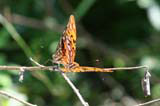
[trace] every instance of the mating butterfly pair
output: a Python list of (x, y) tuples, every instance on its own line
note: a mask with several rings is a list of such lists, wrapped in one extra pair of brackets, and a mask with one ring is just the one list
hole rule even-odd
[(76, 62), (75, 63), (76, 47), (76, 38), (77, 40), (76, 30), (75, 19), (73, 15), (71, 15), (69, 19), (69, 21), (65, 30), (64, 31), (61, 39), (56, 50), (56, 53), (52, 56), (53, 58), (53, 63), (60, 64), (61, 64), (65, 67), (61, 68), (63, 67), (59, 68), (64, 72), (112, 72), (112, 70), (108, 68), (99, 68), (95, 67), (81, 66)]

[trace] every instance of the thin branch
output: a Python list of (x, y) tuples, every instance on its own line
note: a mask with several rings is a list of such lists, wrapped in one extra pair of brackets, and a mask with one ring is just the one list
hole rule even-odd
[(40, 64), (34, 60), (32, 60), (34, 59), (30, 57), (30, 61), (31, 61), (35, 64), (40, 67), (44, 67), (44, 66)]
[(32, 104), (25, 101), (21, 100), (16, 97), (15, 97), (8, 93), (4, 91), (0, 90), (0, 94), (8, 97), (9, 98), (11, 98), (27, 106), (38, 106), (33, 104)]
[(145, 68), (143, 69), (149, 70), (149, 67), (147, 66), (138, 66), (134, 67), (125, 67), (113, 68), (108, 68), (106, 69), (114, 71), (123, 70), (129, 70), (140, 69)]
[[(56, 68), (53, 66), (46, 66), (40, 65), (42, 66), (27, 66), (29, 67), (25, 66), (0, 66), (0, 70), (21, 70), (23, 68), (25, 70), (29, 71), (44, 70), (56, 71), (58, 71), (54, 69)], [(112, 68), (105, 68), (105, 69), (114, 71), (127, 70), (141, 69), (144, 68), (147, 70), (148, 70), (148, 67), (146, 66), (138, 66), (136, 67), (126, 67)], [(84, 72), (98, 72), (94, 70), (89, 70), (87, 71), (81, 71)], [(69, 72), (76, 72), (74, 70), (70, 70)]]
[(159, 99), (152, 100), (147, 102), (136, 105), (134, 106), (143, 106), (152, 104), (160, 101), (160, 97)]
[(35, 66), (31, 67), (33, 66), (27, 66), (29, 67), (25, 66), (0, 66), (0, 70), (19, 70), (20, 71), (22, 67), (25, 71), (31, 71), (44, 70), (48, 70), (55, 71), (53, 68), (55, 67), (51, 66), (47, 66), (43, 67)]
[(83, 105), (84, 106), (89, 106), (89, 104), (84, 100), (79, 91), (70, 80), (66, 75), (65, 73), (61, 72), (61, 74), (70, 86), (73, 90)]
[[(19, 70), (19, 72), (22, 68), (26, 71), (30, 71), (43, 70), (57, 71), (54, 66), (46, 66), (40, 65), (42, 66), (27, 66), (29, 67), (25, 66), (0, 66), (0, 70)], [(146, 66), (139, 66), (135, 67), (126, 67), (112, 68), (105, 68), (105, 69), (114, 71), (127, 70), (141, 69), (144, 68), (148, 70), (148, 67)], [(89, 70), (87, 71), (81, 71), (84, 72), (97, 72), (94, 70)], [(74, 70), (70, 70), (69, 72), (74, 72)]]

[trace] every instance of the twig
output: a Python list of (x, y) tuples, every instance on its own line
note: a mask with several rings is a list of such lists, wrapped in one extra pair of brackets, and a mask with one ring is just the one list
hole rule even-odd
[(29, 67), (25, 66), (0, 66), (0, 70), (16, 70), (20, 71), (22, 67), (25, 71), (33, 71), (42, 70), (46, 70), (57, 71), (53, 69), (53, 66), (47, 66), (43, 67), (35, 66), (27, 66)]
[[(41, 66), (37, 65), (39, 66), (0, 66), (0, 70), (21, 70), (22, 67), (23, 69), (29, 71), (44, 70), (56, 71), (54, 68), (54, 66), (47, 66), (39, 65)], [(148, 69), (148, 66), (139, 66), (135, 67), (126, 67), (112, 68), (107, 68), (105, 69), (116, 71), (125, 70), (129, 70), (140, 69), (144, 68)], [(88, 72), (94, 72), (94, 70), (89, 70), (91, 71), (85, 71)], [(74, 72), (74, 70), (72, 71), (72, 70), (68, 72)], [(84, 70), (83, 72), (85, 72)]]
[(148, 105), (153, 103), (158, 102), (160, 101), (160, 97), (159, 99), (152, 100), (147, 102), (136, 105), (134, 106), (143, 106)]
[(30, 59), (33, 63), (37, 65), (37, 66), (44, 67), (44, 66), (40, 64), (34, 60), (32, 60), (34, 59), (30, 57)]
[[(55, 70), (54, 66), (45, 66), (41, 65), (43, 66), (0, 66), (0, 70), (19, 70), (20, 71), (22, 67), (25, 71), (29, 71), (44, 70), (57, 71), (59, 70)], [(146, 66), (138, 66), (136, 67), (127, 67), (113, 68), (105, 68), (108, 70), (118, 71), (123, 70), (129, 70), (140, 69), (144, 68), (148, 69), (148, 67)], [(88, 70), (90, 71), (86, 71), (87, 72), (96, 72), (93, 70)], [(70, 70), (69, 72), (74, 72), (74, 70)], [(86, 72), (84, 71), (82, 71), (82, 72)]]
[(113, 68), (108, 68), (106, 69), (114, 71), (123, 70), (130, 70), (139, 69), (146, 68), (144, 69), (149, 70), (149, 67), (147, 66), (138, 66), (134, 67), (125, 67)]
[(73, 90), (83, 105), (84, 106), (89, 106), (89, 104), (84, 100), (79, 91), (70, 80), (66, 75), (65, 73), (61, 72), (61, 74), (70, 86)]
[(0, 94), (6, 96), (15, 100), (27, 106), (38, 106), (33, 104), (32, 104), (25, 101), (21, 100), (16, 97), (15, 97), (4, 91), (0, 90)]

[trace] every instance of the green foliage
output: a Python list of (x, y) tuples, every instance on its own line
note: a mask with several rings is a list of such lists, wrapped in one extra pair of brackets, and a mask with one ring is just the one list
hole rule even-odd
[[(153, 19), (151, 18), (157, 10), (150, 13), (152, 6), (160, 6), (158, 0), (153, 1), (149, 0), (139, 0), (135, 1), (131, 0), (71, 0), (58, 0), (60, 1), (50, 0), (2, 0), (0, 3), (0, 11), (7, 19), (11, 19), (9, 24), (4, 20), (2, 21), (0, 16), (1, 23), (0, 32), (0, 65), (20, 65), (29, 66), (33, 65), (29, 59), (31, 57), (33, 58), (41, 64), (48, 65), (52, 65), (52, 55), (55, 51), (58, 43), (68, 20), (70, 14), (74, 14), (76, 18), (77, 30), (77, 50), (76, 61), (85, 66), (108, 67), (121, 67), (145, 65), (149, 65), (152, 78), (151, 85), (152, 96), (145, 98), (144, 97), (141, 86), (141, 80), (144, 75), (144, 70), (125, 71), (110, 73), (81, 73), (67, 74), (79, 90), (82, 95), (91, 106), (109, 106), (115, 104), (119, 106), (126, 104), (125, 106), (130, 106), (129, 101), (142, 101), (151, 100), (160, 97), (159, 89), (160, 90), (159, 84), (160, 72), (159, 62), (160, 56), (160, 28), (157, 27), (160, 17)], [(18, 82), (18, 72), (14, 70), (9, 71), (0, 71), (0, 89), (12, 91), (17, 96), (29, 101), (30, 102), (39, 106), (81, 106), (80, 102), (73, 91), (58, 72), (41, 71), (33, 72), (25, 72), (23, 83)], [(0, 99), (3, 106), (10, 106), (12, 102), (5, 98)], [(156, 24), (152, 22), (156, 20)]]

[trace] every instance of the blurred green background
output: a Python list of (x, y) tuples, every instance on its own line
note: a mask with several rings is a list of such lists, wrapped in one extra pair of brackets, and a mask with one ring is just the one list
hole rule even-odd
[[(144, 75), (144, 70), (122, 71), (111, 73), (66, 73), (80, 91), (85, 100), (92, 106), (131, 106), (135, 104), (155, 99), (160, 97), (160, 42), (160, 0), (0, 0), (0, 12), (15, 28), (19, 35), (15, 32), (9, 33), (3, 20), (0, 18), (1, 25), (0, 26), (0, 65), (12, 65), (31, 66), (33, 65), (29, 58), (32, 57), (41, 64), (46, 65), (51, 65), (52, 55), (55, 51), (57, 45), (68, 20), (70, 14), (74, 14), (76, 18), (78, 36), (77, 45), (76, 61), (85, 66), (108, 67), (124, 67), (131, 66), (148, 65), (152, 76), (151, 79), (151, 96), (145, 98), (141, 86), (141, 80)], [(23, 84), (18, 81), (19, 76), (17, 71), (12, 70), (10, 71), (0, 71), (0, 89), (7, 91), (16, 96), (39, 106), (82, 106), (76, 95), (63, 78), (58, 72), (40, 71), (32, 72), (25, 72)], [(0, 106), (23, 106), (23, 105), (13, 100), (0, 96)], [(150, 105), (153, 106), (159, 106), (160, 103)]]

